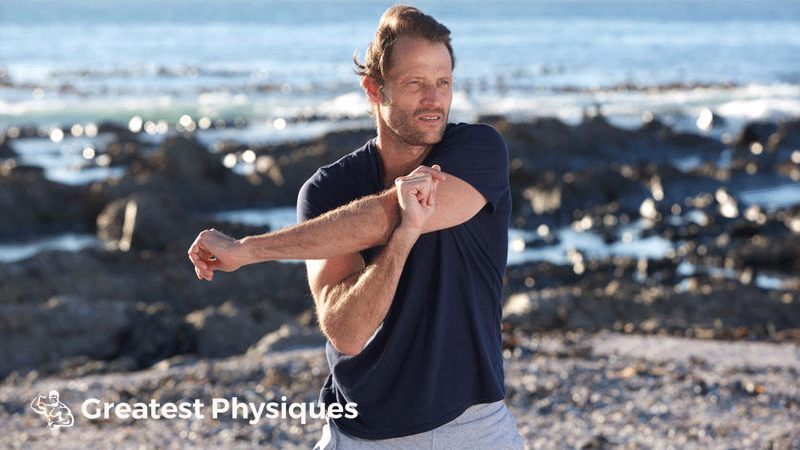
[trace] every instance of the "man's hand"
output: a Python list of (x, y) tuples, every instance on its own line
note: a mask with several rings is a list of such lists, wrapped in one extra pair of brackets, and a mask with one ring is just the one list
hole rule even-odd
[(236, 254), (240, 247), (239, 242), (228, 236), (214, 229), (210, 229), (200, 233), (190, 248), (188, 252), (189, 257), (195, 267), (196, 273), (199, 279), (212, 280), (213, 272), (217, 270), (228, 272), (234, 271), (244, 265), (240, 255)]
[(407, 176), (400, 177), (395, 180), (395, 185), (397, 189), (397, 196), (401, 211), (401, 221), (399, 228), (407, 229), (419, 235), (428, 219), (432, 216), (435, 209), (436, 191), (439, 181), (446, 178), (437, 164), (429, 168), (422, 165)]

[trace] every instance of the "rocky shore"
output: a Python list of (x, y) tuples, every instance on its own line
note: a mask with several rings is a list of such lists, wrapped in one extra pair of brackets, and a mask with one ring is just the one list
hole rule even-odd
[[(800, 447), (800, 388), (796, 382), (800, 371), (800, 350), (796, 344), (711, 340), (631, 335), (608, 332), (589, 334), (570, 332), (528, 336), (514, 350), (506, 352), (507, 403), (530, 449), (714, 449), (792, 450)], [(254, 352), (222, 359), (174, 357), (140, 372), (33, 378), (0, 384), (1, 445), (8, 449), (57, 448), (66, 450), (86, 448), (243, 449), (251, 448), (310, 449), (319, 438), (323, 420), (304, 420), (299, 411), (272, 419), (223, 409), (226, 402), (283, 404), (314, 402), (328, 369), (321, 347), (301, 350)], [(151, 404), (202, 404), (186, 418), (120, 418), (112, 412), (109, 417), (89, 418), (84, 415), (84, 403), (89, 416), (98, 415), (96, 404)], [(60, 389), (60, 400), (72, 410), (76, 425), (53, 431), (29, 407), (30, 400), (51, 389)], [(213, 415), (216, 400), (219, 414)]]
[[(568, 248), (566, 262), (540, 261), (511, 265), (507, 271), (504, 322), (508, 360), (509, 403), (532, 448), (798, 448), (797, 376), (800, 338), (800, 200), (767, 207), (744, 200), (754, 190), (800, 182), (800, 120), (751, 124), (722, 140), (699, 133), (681, 133), (653, 118), (637, 129), (622, 129), (595, 113), (575, 126), (547, 118), (513, 124), (501, 117), (482, 117), (501, 132), (509, 146), (514, 228), (530, 231), (517, 245), (522, 249), (543, 248), (558, 242), (560, 228), (598, 236), (609, 246), (653, 238), (672, 246), (660, 256), (599, 255)], [(88, 395), (130, 402), (134, 399), (250, 396), (314, 401), (326, 371), (302, 263), (268, 263), (217, 276), (211, 284), (197, 280), (185, 253), (198, 231), (211, 226), (238, 237), (269, 229), (209, 219), (210, 213), (241, 208), (292, 206), (301, 183), (317, 168), (354, 149), (372, 136), (373, 130), (338, 131), (310, 141), (258, 146), (221, 141), (208, 148), (190, 131), (174, 132), (156, 143), (115, 123), (97, 126), (111, 143), (91, 154), (89, 165), (124, 168), (124, 176), (71, 187), (48, 180), (41, 168), (20, 164), (14, 140), (36, 136), (35, 127), (6, 133), (0, 145), (0, 236), (5, 241), (68, 232), (95, 234), (103, 246), (74, 252), (46, 251), (20, 261), (0, 263), (0, 418), (6, 443), (62, 444), (79, 436), (118, 443), (115, 447), (249, 447), (253, 442), (283, 448), (308, 448), (321, 425), (278, 420), (256, 427), (240, 421), (102, 421), (51, 434), (26, 407), (38, 391), (54, 385), (73, 406)], [(655, 348), (682, 338), (686, 349), (713, 343), (721, 355), (736, 347), (744, 349), (723, 365), (703, 359), (664, 360), (645, 355), (598, 350), (611, 336)], [(742, 359), (751, 351), (762, 352), (757, 344), (793, 354), (783, 365)], [(254, 170), (245, 176), (231, 170), (229, 162), (249, 161)], [(541, 342), (555, 342), (556, 350), (545, 350)]]

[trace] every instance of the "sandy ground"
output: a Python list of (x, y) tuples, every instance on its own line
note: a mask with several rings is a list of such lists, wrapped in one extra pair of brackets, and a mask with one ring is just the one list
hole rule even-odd
[[(519, 347), (506, 353), (507, 402), (530, 449), (738, 449), (783, 450), (800, 448), (800, 349), (797, 344), (737, 341), (709, 341), (667, 337), (627, 335), (607, 332), (596, 334), (557, 334), (521, 338)], [(224, 402), (289, 404), (314, 402), (327, 372), (323, 350), (316, 348), (258, 356), (241, 356), (217, 360), (172, 359), (145, 371), (87, 376), (69, 379), (39, 377), (35, 374), (0, 385), (0, 448), (49, 449), (166, 449), (247, 448), (310, 449), (318, 437), (323, 423), (318, 418), (302, 420), (299, 408), (292, 418), (243, 417), (243, 406), (234, 418), (231, 410), (221, 411)], [(109, 418), (90, 419), (83, 413), (84, 404), (93, 415), (95, 403), (84, 403), (96, 398), (101, 403), (128, 403), (134, 411), (137, 403), (175, 404), (178, 409), (174, 418), (117, 418), (112, 409)], [(57, 390), (75, 418), (74, 426), (53, 431), (47, 428), (45, 419), (28, 406), (37, 394)], [(187, 406), (195, 401), (204, 404), (195, 411)], [(212, 417), (215, 398), (220, 411)]]

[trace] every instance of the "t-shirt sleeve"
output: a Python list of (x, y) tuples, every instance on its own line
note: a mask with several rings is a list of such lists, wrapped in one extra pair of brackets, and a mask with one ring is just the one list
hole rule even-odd
[(297, 204), (297, 223), (319, 216), (332, 209), (331, 199), (329, 199), (325, 190), (320, 187), (321, 171), (318, 171), (315, 175), (308, 179), (301, 188), (298, 193)]
[(430, 165), (439, 164), (443, 172), (453, 175), (467, 182), (482, 194), (487, 199), (489, 212), (493, 212), (509, 190), (508, 153), (505, 142), (500, 134), (492, 126), (477, 124), (475, 125), (458, 125), (445, 137), (438, 150), (430, 160)]

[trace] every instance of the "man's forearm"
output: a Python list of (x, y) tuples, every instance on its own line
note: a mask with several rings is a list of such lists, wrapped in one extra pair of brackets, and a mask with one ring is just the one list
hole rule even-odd
[(391, 306), (403, 268), (410, 251), (420, 234), (397, 228), (387, 244), (370, 264), (363, 270), (343, 280), (339, 284), (321, 289), (315, 296), (316, 305), (321, 327), (333, 346), (343, 353), (351, 355), (358, 354), (378, 327), (383, 321)]
[(311, 260), (335, 258), (387, 243), (399, 219), (399, 212), (395, 190), (391, 189), (382, 193), (357, 200), (313, 219), (308, 220), (293, 226), (262, 235), (252, 236), (239, 240), (241, 256), (245, 264), (284, 259)]

